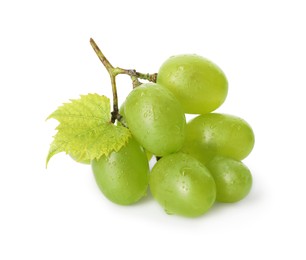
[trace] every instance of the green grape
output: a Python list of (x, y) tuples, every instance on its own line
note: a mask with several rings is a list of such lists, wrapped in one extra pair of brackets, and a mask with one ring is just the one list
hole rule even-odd
[(251, 188), (252, 184), (252, 176), (250, 170), (241, 162), (233, 159), (222, 157), (215, 157), (206, 165), (212, 175), (214, 179), (216, 184), (217, 194), (216, 200), (220, 202), (236, 202), (244, 198), (249, 192)]
[(201, 215), (208, 211), (214, 203), (216, 195), (216, 189), (214, 180), (206, 167), (190, 155), (178, 152), (161, 158), (154, 166), (150, 175), (150, 188), (153, 196), (165, 210), (168, 214), (175, 214), (190, 217), (196, 217)]
[(136, 142), (134, 138), (131, 138), (126, 145), (117, 152), (113, 152), (108, 156), (102, 156), (100, 159), (92, 161), (92, 168), (97, 184), (104, 195), (110, 200), (115, 203), (123, 205), (128, 205), (136, 202), (146, 194), (149, 178), (149, 167), (147, 158), (145, 153), (141, 146)]
[(184, 113), (180, 104), (173, 94), (171, 92), (159, 85), (154, 83), (146, 83), (136, 88), (127, 96), (124, 107), (127, 124), (134, 137), (145, 150), (157, 156), (163, 156), (180, 150), (184, 142), (186, 121)]
[(182, 55), (172, 56), (163, 63), (158, 72), (157, 83), (167, 88), (175, 95), (182, 105), (185, 113), (194, 114), (204, 114), (212, 111), (218, 108), (223, 103), (226, 98), (228, 90), (228, 83), (226, 77), (220, 68), (210, 61), (200, 56), (186, 54), (188, 55)]
[(238, 160), (242, 160), (252, 151), (255, 140), (253, 130), (247, 122), (240, 118), (233, 116), (224, 114), (212, 113), (198, 116), (193, 119), (187, 124), (186, 137), (182, 151), (192, 155), (193, 156), (204, 164), (217, 155), (228, 157)]

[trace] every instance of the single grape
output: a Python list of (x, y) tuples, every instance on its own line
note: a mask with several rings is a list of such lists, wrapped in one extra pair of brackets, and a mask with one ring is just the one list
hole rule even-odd
[(196, 217), (202, 215), (211, 208), (215, 200), (216, 194), (216, 189), (214, 181), (207, 168), (191, 156), (183, 153), (176, 153), (166, 156), (157, 161), (152, 170), (150, 176), (150, 188), (153, 196), (165, 210), (168, 214), (175, 214), (190, 217)]
[(146, 83), (134, 89), (127, 97), (125, 102), (124, 109), (127, 125), (135, 138), (145, 149), (147, 151), (157, 156), (163, 156), (180, 150), (183, 144), (185, 137), (185, 131), (186, 121), (184, 113), (180, 104), (172, 93), (160, 85), (153, 83)]
[(158, 72), (157, 83), (167, 88), (175, 95), (182, 105), (185, 113), (194, 114), (204, 114), (212, 111), (218, 108), (223, 103), (226, 98), (228, 90), (228, 83), (226, 77), (220, 68), (212, 62), (198, 55), (193, 55), (188, 54), (182, 55), (172, 56), (163, 63)]
[(242, 162), (232, 159), (224, 157), (215, 157), (206, 165), (212, 175), (214, 179), (216, 184), (217, 194), (216, 200), (220, 202), (236, 202), (242, 199), (247, 196), (251, 189), (252, 183), (252, 176), (250, 170)]
[(208, 113), (210, 114), (201, 115), (194, 118), (187, 124), (186, 137), (182, 151), (192, 155), (193, 156), (204, 164), (217, 155), (228, 157), (238, 160), (242, 160), (252, 151), (255, 140), (253, 131), (249, 124), (244, 120), (238, 117), (230, 115), (215, 113)]
[(137, 143), (135, 139), (131, 138), (126, 145), (117, 152), (113, 152), (108, 156), (102, 156), (100, 159), (92, 161), (92, 168), (97, 184), (104, 195), (110, 200), (115, 203), (123, 205), (128, 205), (136, 202), (146, 194), (149, 178), (149, 167), (147, 158), (145, 153), (141, 146)]

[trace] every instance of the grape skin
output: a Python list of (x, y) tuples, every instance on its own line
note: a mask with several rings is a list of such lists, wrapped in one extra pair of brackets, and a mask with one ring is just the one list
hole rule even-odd
[(210, 113), (208, 114), (198, 116), (189, 121), (187, 125), (186, 137), (182, 151), (192, 155), (204, 164), (205, 164), (215, 156), (219, 155), (232, 158), (237, 160), (241, 160), (248, 156), (248, 155), (252, 150), (254, 145), (255, 139), (253, 131), (249, 124), (244, 120), (238, 117), (230, 115), (217, 113)]
[(179, 151), (183, 144), (185, 137), (185, 132), (186, 122), (185, 115), (179, 102), (171, 92), (159, 85), (154, 83), (146, 83), (136, 88), (127, 96), (124, 107), (124, 110), (128, 127), (135, 138), (147, 151), (157, 156), (164, 156)]
[(146, 154), (141, 146), (137, 143), (135, 139), (131, 138), (126, 145), (117, 152), (113, 152), (108, 156), (102, 156), (100, 159), (92, 161), (92, 168), (97, 184), (104, 195), (110, 200), (115, 203), (123, 205), (127, 205), (135, 203), (145, 195), (147, 190), (149, 179), (149, 166)]
[(245, 164), (239, 161), (230, 158), (220, 157), (215, 157), (206, 165), (213, 177), (215, 181), (217, 190), (217, 194), (216, 201), (230, 203), (239, 201), (246, 197), (250, 191), (252, 186), (252, 176), (250, 171)]
[[(125, 103), (123, 103), (120, 108), (119, 111), (120, 114), (122, 118), (121, 119), (124, 123), (124, 125), (119, 121), (117, 121), (117, 125), (122, 126), (124, 126), (128, 127), (126, 122), (125, 121), (125, 108), (124, 110), (125, 106)], [(150, 161), (152, 159), (153, 155), (151, 152), (145, 150), (148, 161)]]
[(216, 189), (214, 180), (205, 166), (189, 155), (182, 153), (174, 153), (160, 159), (154, 166), (150, 175), (150, 188), (153, 196), (168, 214), (175, 214), (190, 217), (196, 217), (201, 215), (208, 211), (214, 203), (216, 195)]
[(185, 54), (183, 55), (172, 56), (163, 63), (158, 72), (157, 83), (168, 89), (175, 95), (182, 105), (185, 113), (192, 114), (204, 114), (212, 111), (216, 109), (225, 101), (228, 90), (228, 83), (225, 75), (221, 69), (214, 63), (198, 55)]

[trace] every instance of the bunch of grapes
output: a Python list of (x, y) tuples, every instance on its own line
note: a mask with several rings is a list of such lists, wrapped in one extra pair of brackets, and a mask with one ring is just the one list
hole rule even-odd
[[(213, 113), (226, 99), (228, 88), (228, 82), (222, 70), (212, 62), (198, 55), (178, 55), (170, 58), (163, 63), (158, 72), (156, 82), (145, 83), (134, 88), (128, 95), (120, 108), (120, 119), (118, 123), (128, 128), (132, 135), (125, 146), (118, 151), (114, 151), (107, 156), (103, 156), (91, 162), (92, 168), (97, 184), (104, 195), (112, 202), (123, 205), (129, 205), (136, 202), (146, 195), (149, 188), (154, 198), (164, 209), (167, 213), (191, 217), (197, 217), (208, 211), (213, 205), (215, 201), (224, 202), (236, 202), (244, 198), (250, 191), (252, 184), (252, 176), (249, 169), (240, 161), (248, 156), (254, 145), (254, 134), (249, 124), (241, 118), (227, 114)], [(157, 159), (150, 172), (149, 162), (153, 154)], [(187, 123), (185, 114), (196, 114), (194, 118)]]
[[(65, 152), (77, 161), (91, 164), (96, 181), (101, 191), (110, 201), (122, 205), (129, 205), (135, 203), (145, 196), (149, 188), (154, 198), (168, 214), (174, 214), (190, 217), (197, 217), (208, 211), (216, 201), (223, 202), (236, 202), (248, 195), (252, 185), (252, 176), (248, 168), (240, 161), (249, 155), (254, 145), (254, 134), (249, 124), (241, 118), (226, 114), (212, 113), (225, 102), (228, 90), (228, 82), (222, 70), (212, 62), (198, 55), (174, 55), (164, 62), (156, 74), (143, 74), (133, 70), (127, 70), (111, 65), (94, 41), (89, 39), (93, 48), (110, 75), (113, 95), (113, 111), (110, 110), (110, 101), (107, 97), (96, 94), (81, 95), (80, 99), (74, 100), (61, 106), (48, 117), (55, 119), (60, 123), (56, 128), (57, 132), (50, 147), (46, 162), (57, 153)], [(132, 78), (133, 90), (129, 93), (119, 109), (115, 77), (120, 74), (127, 74)], [(186, 114), (194, 114), (193, 118), (186, 124)], [(149, 163), (154, 155), (156, 160), (151, 169)], [(142, 84), (138, 79), (143, 79), (149, 81)]]

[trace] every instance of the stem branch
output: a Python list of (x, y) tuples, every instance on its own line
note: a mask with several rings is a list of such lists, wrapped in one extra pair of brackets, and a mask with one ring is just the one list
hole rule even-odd
[(134, 88), (142, 84), (139, 80), (139, 79), (143, 79), (152, 82), (156, 82), (157, 78), (157, 73), (150, 74), (148, 73), (146, 74), (140, 73), (133, 69), (123, 69), (118, 67), (114, 67), (108, 60), (105, 56), (92, 38), (90, 38), (90, 43), (95, 52), (102, 63), (108, 72), (111, 80), (112, 89), (113, 97), (113, 110), (111, 113), (111, 122), (114, 123), (118, 118), (118, 121), (121, 117), (119, 113), (118, 104), (118, 100), (116, 82), (116, 76), (120, 74), (125, 74), (130, 76), (133, 84), (133, 88)]
[(104, 55), (100, 49), (92, 38), (90, 38), (90, 43), (91, 45), (98, 57), (105, 67), (109, 72), (113, 70), (114, 68), (108, 60)]

